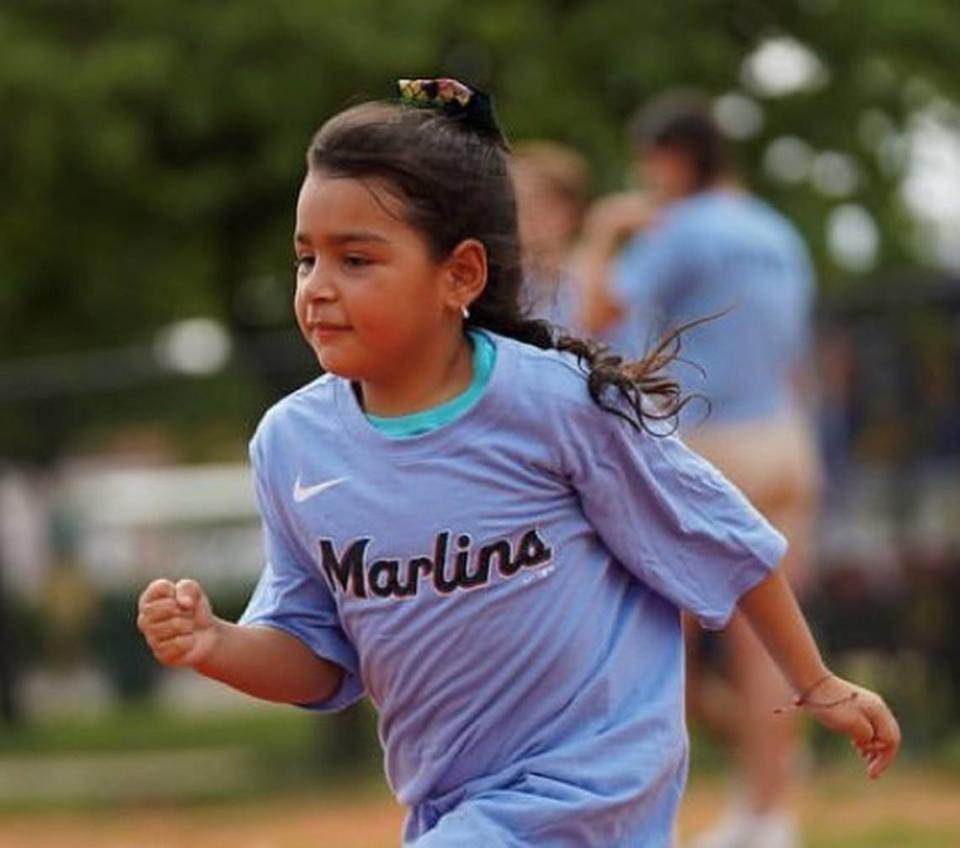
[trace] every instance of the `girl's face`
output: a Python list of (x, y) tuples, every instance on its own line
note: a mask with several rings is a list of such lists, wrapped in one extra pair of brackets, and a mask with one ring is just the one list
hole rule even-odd
[(449, 268), (433, 259), (423, 236), (403, 220), (404, 204), (386, 189), (382, 181), (337, 177), (311, 170), (302, 186), (297, 204), (295, 244), (296, 260), (295, 312), (301, 332), (314, 351), (324, 369), (353, 380), (386, 382), (422, 361), (431, 340), (441, 337), (452, 321), (459, 326), (459, 308), (449, 286)]

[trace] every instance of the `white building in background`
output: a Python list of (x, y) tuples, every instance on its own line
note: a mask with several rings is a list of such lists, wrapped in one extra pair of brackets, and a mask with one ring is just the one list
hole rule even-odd
[(38, 478), (14, 467), (0, 468), (0, 578), (8, 591), (22, 597), (35, 598), (40, 593), (52, 555), (49, 533), (48, 496), (46, 488)]
[[(100, 458), (73, 460), (49, 477), (13, 469), (0, 474), (0, 580), (17, 600), (40, 609), (48, 621), (51, 615), (83, 616), (89, 611), (84, 600), (106, 594), (135, 595), (155, 577), (195, 577), (212, 593), (253, 587), (263, 563), (260, 527), (249, 467), (243, 463), (190, 466), (147, 465)], [(28, 716), (104, 713), (114, 701), (115, 692), (101, 658), (86, 654), (66, 664), (32, 666), (22, 671), (18, 698)], [(255, 702), (201, 677), (162, 670), (153, 696), (162, 707), (183, 711), (248, 708)], [(71, 603), (63, 591), (81, 596)], [(64, 564), (72, 575), (64, 583)]]
[(80, 569), (93, 588), (102, 591), (137, 591), (155, 577), (195, 577), (210, 588), (233, 585), (253, 585), (263, 565), (259, 522), (249, 467), (242, 463), (190, 466), (134, 467), (109, 463), (84, 462), (69, 466), (54, 478), (39, 478), (18, 470), (0, 474), (0, 560), (4, 568), (3, 580), (13, 594), (34, 601), (42, 592), (52, 565), (65, 556)]
[(194, 577), (210, 589), (233, 584), (253, 585), (263, 565), (260, 530), (249, 467), (243, 463), (149, 468), (114, 467), (81, 469), (66, 474), (55, 505), (68, 522), (74, 535), (73, 554), (97, 589), (138, 590), (157, 577)]

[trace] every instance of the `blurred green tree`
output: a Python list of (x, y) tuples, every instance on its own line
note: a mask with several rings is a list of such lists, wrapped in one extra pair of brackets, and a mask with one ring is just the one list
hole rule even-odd
[[(638, 104), (667, 86), (694, 86), (725, 100), (744, 135), (740, 158), (748, 181), (798, 222), (812, 244), (827, 286), (839, 287), (852, 275), (828, 259), (824, 221), (840, 203), (857, 204), (877, 222), (880, 266), (900, 264), (914, 256), (914, 227), (900, 196), (908, 129), (918, 112), (960, 97), (960, 78), (951, 59), (960, 53), (960, 33), (952, 0), (906, 5), (898, 0), (682, 0), (668, 4), (597, 0), (488, 0), (470, 5), (447, 0), (235, 0), (228, 4), (175, 0), (36, 0), (3, 4), (0, 19), (0, 348), (2, 360), (136, 343), (170, 321), (199, 314), (215, 317), (241, 338), (289, 325), (291, 214), (306, 141), (323, 118), (356, 99), (391, 95), (391, 80), (399, 75), (457, 75), (495, 92), (503, 122), (513, 137), (548, 136), (579, 146), (597, 166), (597, 190), (623, 185), (629, 157), (622, 126)], [(820, 183), (790, 173), (789, 165), (806, 168), (820, 162)], [(770, 169), (772, 144), (788, 158), (780, 178)]]

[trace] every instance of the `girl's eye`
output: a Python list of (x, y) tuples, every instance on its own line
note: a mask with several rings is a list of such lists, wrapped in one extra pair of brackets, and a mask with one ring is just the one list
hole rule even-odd
[(348, 254), (343, 257), (343, 265), (349, 269), (357, 269), (365, 267), (372, 264), (370, 259), (364, 256), (352, 254)]
[(307, 255), (298, 257), (294, 260), (294, 269), (298, 277), (308, 273), (313, 266), (314, 262), (314, 257)]

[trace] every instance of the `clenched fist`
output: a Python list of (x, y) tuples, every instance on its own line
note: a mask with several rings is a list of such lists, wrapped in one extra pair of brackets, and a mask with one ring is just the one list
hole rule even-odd
[(219, 633), (219, 620), (214, 616), (207, 596), (196, 581), (187, 579), (174, 583), (166, 578), (151, 582), (139, 597), (137, 625), (158, 661), (166, 666), (193, 666), (207, 659), (215, 647)]

